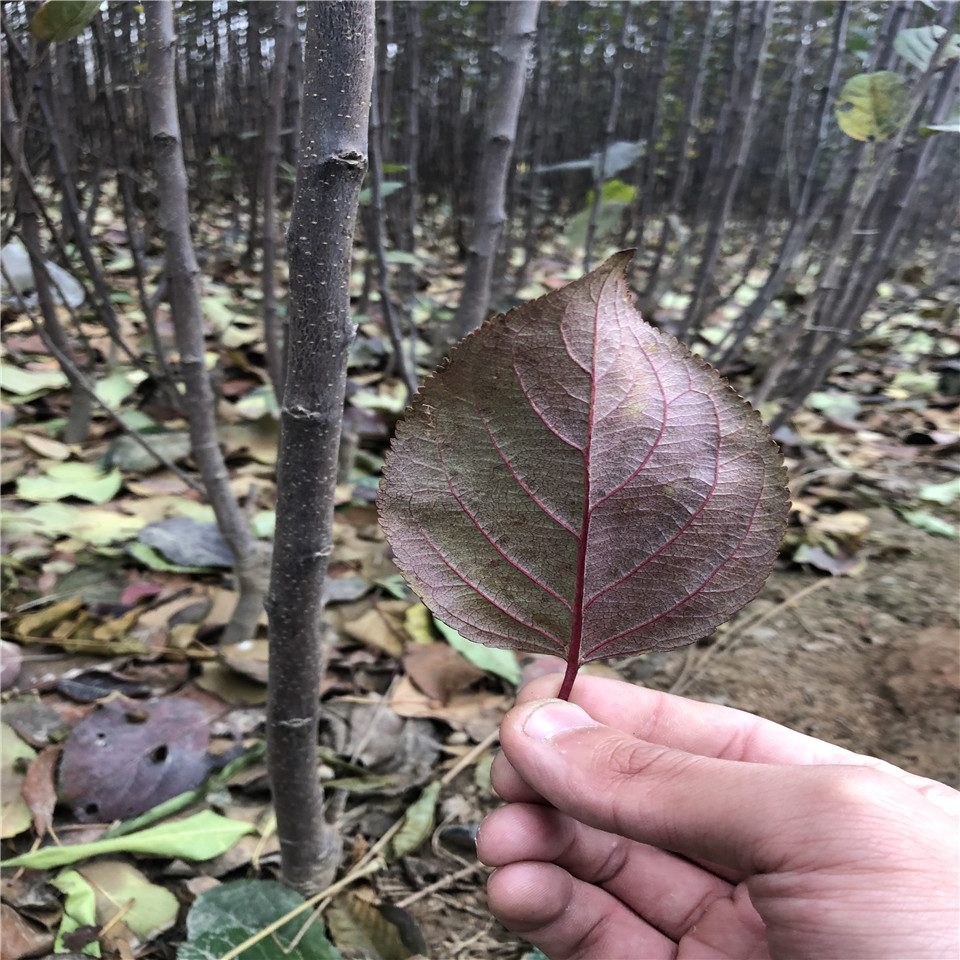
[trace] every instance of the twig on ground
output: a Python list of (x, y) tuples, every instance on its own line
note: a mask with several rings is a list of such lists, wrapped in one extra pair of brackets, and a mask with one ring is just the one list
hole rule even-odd
[(468, 877), (479, 870), (484, 869), (484, 864), (478, 861), (452, 873), (448, 874), (431, 884), (399, 901), (395, 905), (404, 910), (410, 905), (423, 898), (448, 887)]

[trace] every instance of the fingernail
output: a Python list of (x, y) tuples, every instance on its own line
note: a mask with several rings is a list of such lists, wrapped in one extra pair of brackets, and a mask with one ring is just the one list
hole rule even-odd
[(535, 740), (547, 740), (564, 731), (600, 725), (580, 707), (565, 701), (549, 701), (534, 710), (528, 717), (523, 726), (523, 733)]

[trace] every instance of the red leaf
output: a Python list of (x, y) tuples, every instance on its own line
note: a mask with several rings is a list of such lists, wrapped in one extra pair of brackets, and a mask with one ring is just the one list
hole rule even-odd
[(624, 271), (632, 253), (622, 251), (582, 279), (484, 324), (454, 350), (449, 360), (421, 387), (398, 430), (385, 470), (379, 504), (382, 522), (400, 568), (431, 611), (466, 637), (493, 646), (564, 657), (568, 661), (565, 695), (580, 664), (607, 657), (674, 648), (705, 636), (756, 595), (773, 565), (789, 508), (781, 457), (757, 413), (711, 368), (674, 339), (648, 326), (631, 304)]

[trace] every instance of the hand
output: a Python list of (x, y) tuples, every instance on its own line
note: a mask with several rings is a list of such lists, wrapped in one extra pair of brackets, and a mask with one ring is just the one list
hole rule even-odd
[(480, 860), (497, 868), (488, 880), (489, 907), (507, 928), (534, 943), (553, 960), (658, 960), (662, 958), (814, 958), (818, 960), (960, 958), (958, 855), (959, 794), (945, 785), (909, 774), (879, 760), (860, 756), (741, 712), (596, 677), (578, 677), (570, 703), (554, 700), (560, 677), (542, 676), (527, 686), (501, 726), (502, 751), (493, 764), (493, 787), (509, 803), (484, 820), (477, 843)]

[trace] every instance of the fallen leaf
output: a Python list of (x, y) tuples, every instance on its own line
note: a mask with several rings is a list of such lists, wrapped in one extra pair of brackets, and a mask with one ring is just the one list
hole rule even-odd
[(380, 907), (352, 892), (337, 896), (325, 913), (332, 940), (337, 947), (353, 955), (363, 956), (367, 960), (406, 960), (417, 955), (427, 956), (427, 946), (422, 935), (411, 918), (406, 915), (405, 931), (408, 937), (412, 931), (419, 935), (419, 942), (414, 950), (405, 942), (403, 934), (397, 924), (390, 921)]
[(395, 860), (416, 851), (431, 834), (434, 826), (434, 815), (441, 788), (441, 781), (433, 781), (422, 792), (418, 799), (406, 810), (401, 828), (393, 837), (390, 844), (391, 855)]
[(49, 846), (0, 862), (1, 867), (25, 867), (31, 869), (44, 869), (71, 864), (89, 858), (106, 854), (124, 852), (164, 857), (180, 857), (192, 860), (206, 860), (219, 855), (245, 834), (256, 832), (252, 824), (226, 818), (208, 810), (183, 819), (165, 822), (157, 826), (121, 836), (84, 843), (64, 846)]
[(221, 647), (220, 652), (222, 659), (230, 668), (247, 677), (261, 684), (266, 684), (269, 672), (269, 643), (265, 640), (247, 640), (234, 644)]
[[(179, 901), (169, 890), (149, 881), (145, 875), (131, 864), (116, 860), (100, 860), (74, 869), (64, 870), (50, 882), (59, 889), (74, 892), (64, 902), (64, 923), (61, 927), (61, 934), (66, 933), (65, 926), (75, 929), (85, 923), (102, 927), (123, 911), (120, 930), (113, 930), (120, 940), (133, 949), (174, 926), (179, 912)], [(89, 896), (80, 886), (85, 884), (93, 895), (91, 905)]]
[(55, 938), (53, 932), (36, 926), (23, 917), (11, 906), (3, 902), (0, 906), (0, 930), (2, 930), (2, 943), (4, 960), (18, 960), (48, 954), (52, 951)]
[[(201, 893), (193, 904), (187, 917), (187, 940), (178, 947), (177, 960), (215, 960), (305, 902), (300, 895), (279, 883), (255, 880), (240, 880), (219, 885)], [(327, 940), (322, 923), (311, 923), (295, 947), (290, 946), (309, 918), (305, 911), (243, 953), (250, 960), (341, 960), (341, 953)]]
[(485, 676), (484, 671), (473, 665), (464, 657), (446, 644), (435, 643), (427, 645), (417, 644), (402, 658), (405, 671), (422, 691), (430, 697), (446, 704), (454, 694), (464, 691)]
[(21, 789), (29, 766), (35, 756), (35, 751), (22, 740), (8, 724), (0, 722), (0, 839), (16, 836), (28, 829), (32, 821), (31, 811), (21, 793)]
[(122, 486), (122, 477), (119, 470), (102, 471), (96, 464), (70, 461), (51, 464), (44, 474), (36, 476), (21, 476), (17, 481), (17, 495), (23, 499), (36, 502), (58, 500), (71, 496), (97, 504), (102, 504), (114, 498)]
[(34, 829), (38, 837), (42, 838), (49, 832), (57, 799), (55, 780), (56, 768), (62, 749), (59, 745), (42, 749), (31, 762), (23, 782), (21, 792), (31, 812)]
[(156, 701), (126, 701), (118, 699), (103, 703), (74, 728), (64, 748), (59, 770), (59, 794), (61, 801), (72, 806), (76, 818), (82, 823), (103, 822), (135, 816), (168, 799), (199, 786), (216, 762), (205, 752), (210, 738), (207, 713), (196, 702), (180, 697), (167, 697)]

